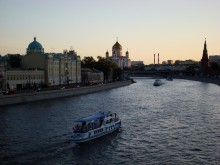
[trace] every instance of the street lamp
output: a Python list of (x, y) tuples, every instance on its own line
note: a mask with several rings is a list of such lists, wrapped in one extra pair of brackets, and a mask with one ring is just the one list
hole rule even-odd
[(76, 57), (76, 86), (78, 82), (77, 81), (77, 54)]
[(6, 76), (7, 71), (5, 67), (4, 72), (4, 89), (7, 90), (7, 74)]

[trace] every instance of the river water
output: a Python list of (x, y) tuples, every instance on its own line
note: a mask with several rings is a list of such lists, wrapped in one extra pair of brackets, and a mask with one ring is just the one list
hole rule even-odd
[[(0, 108), (0, 164), (40, 164), (44, 165), (67, 164), (74, 164), (78, 165), (93, 164), (97, 165), (102, 164), (165, 164), (169, 165), (180, 164), (205, 164), (220, 164), (220, 87), (216, 85), (212, 84), (186, 80), (178, 80), (170, 81), (162, 80), (166, 83), (158, 88), (153, 86), (154, 79), (146, 78), (134, 78), (137, 83), (123, 87), (81, 96), (64, 98), (58, 99), (12, 106)], [(88, 143), (80, 145), (73, 144), (69, 140), (72, 130), (72, 126), (76, 118), (88, 116), (102, 110), (115, 112), (119, 115), (122, 121), (122, 130)]]

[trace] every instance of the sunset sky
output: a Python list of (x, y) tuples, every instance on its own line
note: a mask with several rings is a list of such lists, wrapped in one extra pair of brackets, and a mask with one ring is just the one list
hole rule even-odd
[(203, 46), (206, 37), (207, 40), (208, 55), (220, 55), (220, 0), (123, 0), (29, 0), (0, 0), (0, 54), (4, 55), (8, 53), (14, 53), (25, 54), (29, 43), (33, 41), (34, 36), (37, 36), (37, 41), (41, 43), (46, 53), (53, 52), (63, 52), (64, 49), (68, 49), (72, 46), (75, 51), (83, 58), (85, 56), (92, 56), (95, 58), (98, 56), (104, 56), (107, 49), (111, 53), (111, 49), (117, 38), (123, 49), (123, 56), (128, 49), (131, 61), (144, 61), (145, 64), (153, 63), (153, 55), (160, 52), (160, 61), (173, 60), (188, 60), (186, 59), (200, 60), (202, 56)]

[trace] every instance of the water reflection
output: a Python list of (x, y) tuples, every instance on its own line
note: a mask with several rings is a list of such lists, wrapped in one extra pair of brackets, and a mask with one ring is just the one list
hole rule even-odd
[[(153, 87), (154, 79), (134, 79), (137, 83), (124, 87), (76, 97), (71, 97), (28, 104), (5, 107), (0, 112), (0, 159), (3, 164), (106, 164), (211, 164), (218, 164), (220, 161), (220, 131), (220, 100), (219, 95), (220, 91), (219, 86), (211, 84), (184, 80), (176, 80), (167, 82), (158, 88)], [(123, 131), (99, 139), (86, 144), (74, 146), (69, 141), (68, 137), (70, 137), (74, 120), (83, 117), (90, 115), (103, 110), (116, 112), (121, 118)]]

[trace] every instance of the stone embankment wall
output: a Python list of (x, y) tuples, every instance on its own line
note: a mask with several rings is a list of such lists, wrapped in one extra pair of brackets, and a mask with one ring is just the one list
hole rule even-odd
[(104, 84), (97, 85), (84, 87), (75, 88), (54, 90), (43, 91), (32, 93), (14, 94), (10, 95), (6, 95), (0, 96), (0, 106), (16, 104), (22, 103), (26, 103), (31, 102), (44, 100), (51, 99), (59, 98), (63, 97), (74, 96), (92, 93), (100, 91), (124, 86), (128, 85), (132, 83), (131, 81), (122, 81), (120, 82), (119, 82)]
[(175, 76), (174, 78), (180, 79), (184, 79), (189, 80), (198, 81), (208, 83), (217, 84), (215, 85), (220, 85), (220, 77), (214, 77), (200, 76)]

